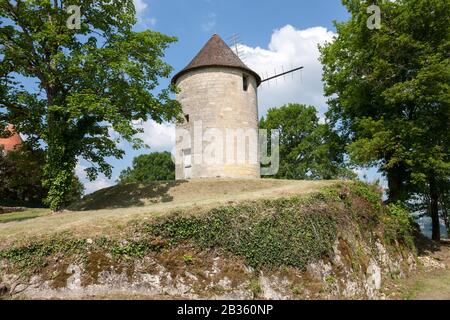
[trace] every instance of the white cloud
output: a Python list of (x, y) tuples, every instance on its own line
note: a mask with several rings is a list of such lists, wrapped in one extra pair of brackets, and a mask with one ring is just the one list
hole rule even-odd
[(137, 25), (139, 28), (143, 28), (145, 29), (153, 27), (157, 24), (157, 18), (155, 17), (148, 17), (147, 11), (149, 6), (145, 1), (146, 0), (134, 0), (134, 3), (136, 11), (137, 21)]
[(208, 15), (206, 21), (202, 23), (201, 28), (206, 32), (210, 32), (214, 30), (216, 26), (217, 22), (217, 15), (213, 12), (209, 14)]
[(145, 144), (150, 145), (150, 152), (170, 151), (173, 147), (175, 143), (175, 124), (165, 123), (159, 124), (152, 120), (143, 123), (140, 127), (144, 128), (144, 132), (136, 136), (143, 140)]
[(136, 8), (136, 13), (139, 14), (146, 10), (146, 9), (148, 6), (148, 4), (143, 0), (134, 0), (135, 10)]
[(104, 177), (101, 177), (94, 181), (85, 183), (85, 194), (89, 194), (102, 189), (110, 187), (114, 185), (111, 181)]
[(304, 66), (302, 71), (264, 83), (260, 88), (259, 93), (259, 107), (260, 115), (264, 115), (269, 107), (278, 107), (291, 102), (305, 103), (317, 107), (322, 116), (327, 109), (326, 100), (323, 94), (322, 73), (322, 67), (318, 59), (320, 55), (318, 48), (319, 44), (332, 41), (335, 34), (323, 27), (316, 27), (299, 30), (290, 25), (287, 25), (282, 28), (274, 31), (267, 49), (259, 47), (254, 48), (243, 45), (240, 50), (243, 52), (245, 63), (257, 72), (264, 78), (274, 75), (275, 71), (280, 74), (284, 68), (284, 72), (293, 67)]
[(157, 22), (157, 19), (153, 17), (151, 18), (146, 19), (146, 22), (151, 26), (155, 26)]
[(84, 185), (85, 189), (85, 194), (89, 194), (101, 189), (109, 187), (113, 185), (114, 185), (114, 183), (103, 176), (99, 176), (96, 180), (91, 182), (87, 177), (85, 170), (88, 168), (79, 162), (78, 161), (77, 167), (76, 165), (75, 172), (76, 174)]

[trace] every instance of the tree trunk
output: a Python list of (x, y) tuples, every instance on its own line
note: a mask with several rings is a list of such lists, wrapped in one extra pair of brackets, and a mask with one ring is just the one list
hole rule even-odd
[(388, 195), (388, 202), (390, 203), (394, 203), (398, 201), (402, 200), (403, 188), (403, 181), (402, 177), (403, 175), (401, 171), (402, 170), (400, 166), (397, 166), (393, 168), (388, 170), (387, 172), (388, 188), (389, 188)]
[(445, 201), (441, 201), (441, 203), (442, 213), (445, 225), (447, 232), (448, 237), (450, 238), (450, 219), (447, 207), (446, 206)]
[[(48, 128), (47, 139), (47, 159), (45, 169), (45, 185), (48, 189), (48, 194), (45, 202), (49, 205), (53, 212), (59, 212), (63, 210), (67, 199), (71, 192), (72, 188), (73, 172), (76, 165), (76, 156), (71, 150), (71, 146), (67, 138), (68, 135), (65, 131), (65, 120), (60, 112), (52, 111), (49, 110), (47, 117), (47, 124)], [(57, 96), (55, 87), (49, 86), (47, 90), (47, 97), (49, 108), (53, 105), (54, 99)]]
[(450, 236), (450, 222), (449, 218), (447, 214), (445, 214), (444, 217), (444, 221), (446, 228), (448, 236), (449, 238)]
[(430, 213), (432, 221), (432, 240), (437, 241), (441, 240), (440, 230), (439, 209), (439, 194), (434, 173), (431, 173), (429, 177), (429, 181), (430, 203)]
[(63, 210), (72, 191), (73, 174), (76, 164), (76, 157), (71, 148), (70, 142), (63, 138), (65, 134), (62, 126), (51, 128), (49, 125), (49, 133), (47, 159), (47, 163), (45, 169), (46, 179), (48, 190), (48, 194), (47, 201), (53, 211), (56, 212)]

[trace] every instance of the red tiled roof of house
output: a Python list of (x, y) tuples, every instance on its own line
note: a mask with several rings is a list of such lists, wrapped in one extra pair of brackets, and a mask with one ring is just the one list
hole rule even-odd
[(19, 134), (16, 131), (14, 126), (12, 125), (8, 125), (5, 131), (9, 131), (13, 134), (8, 138), (0, 138), (0, 145), (5, 150), (3, 151), (9, 152), (14, 150), (19, 146), (21, 145), (23, 141)]

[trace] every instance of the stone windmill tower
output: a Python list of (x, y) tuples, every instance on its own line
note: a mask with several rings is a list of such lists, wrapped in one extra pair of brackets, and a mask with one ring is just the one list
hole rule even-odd
[(259, 75), (244, 64), (239, 58), (218, 35), (214, 35), (186, 68), (175, 75), (172, 81), (180, 90), (177, 98), (182, 106), (184, 117), (183, 122), (177, 124), (176, 179), (215, 178), (260, 178), (260, 167), (258, 149), (258, 113), (257, 90), (262, 81)]

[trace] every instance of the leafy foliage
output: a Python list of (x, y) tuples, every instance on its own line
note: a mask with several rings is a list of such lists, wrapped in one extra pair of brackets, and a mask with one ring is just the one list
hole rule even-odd
[(86, 244), (86, 240), (71, 239), (66, 235), (61, 236), (56, 236), (44, 241), (33, 243), (23, 247), (13, 248), (12, 249), (0, 252), (0, 258), (7, 260), (18, 267), (25, 276), (37, 271), (46, 265), (46, 258), (55, 255), (67, 255), (67, 256), (81, 253), (85, 251)]
[(388, 242), (393, 243), (396, 241), (400, 241), (412, 248), (414, 245), (413, 238), (413, 234), (417, 229), (416, 225), (409, 211), (405, 207), (402, 203), (392, 204), (392, 203), (387, 206), (387, 210), (385, 215), (383, 215), (382, 219), (385, 230), (384, 231), (385, 238)]
[(266, 117), (261, 119), (260, 124), (260, 128), (269, 130), (276, 129), (280, 131), (280, 169), (275, 178), (286, 179), (332, 179), (352, 176), (350, 171), (345, 168), (344, 164), (344, 147), (337, 134), (333, 133), (327, 124), (319, 124), (319, 120), (317, 116), (317, 112), (314, 107), (297, 104), (290, 104), (277, 108), (269, 109)]
[[(159, 85), (159, 79), (169, 76), (172, 68), (162, 60), (166, 47), (177, 39), (149, 30), (135, 33), (132, 26), (137, 22), (133, 0), (102, 1), (92, 0), (54, 1), (41, 0), (25, 1), (0, 1), (0, 128), (7, 123), (13, 123), (19, 132), (28, 136), (29, 142), (36, 146), (45, 146), (47, 154), (44, 185), (48, 190), (47, 204), (54, 210), (61, 210), (70, 193), (73, 172), (79, 157), (83, 158), (93, 165), (86, 171), (90, 179), (95, 179), (99, 171), (110, 177), (111, 165), (104, 159), (108, 157), (122, 158), (124, 152), (117, 147), (119, 137), (131, 142), (135, 148), (143, 147), (143, 142), (134, 136), (141, 131), (131, 123), (135, 120), (147, 120), (151, 118), (158, 122), (172, 119), (179, 114), (179, 106), (169, 95), (176, 90), (173, 86), (156, 90)], [(68, 4), (81, 6), (81, 29), (70, 29), (65, 25), (70, 15), (65, 11)], [(28, 80), (36, 81), (35, 91), (31, 86), (24, 87)]]
[[(334, 218), (322, 212), (314, 212), (302, 213), (295, 199), (291, 201), (282, 201), (266, 204), (269, 211), (273, 210), (276, 214), (260, 219), (256, 219), (257, 212), (241, 215), (222, 217), (223, 213), (218, 212), (209, 217), (199, 240), (208, 247), (221, 247), (239, 256), (244, 256), (249, 264), (256, 267), (267, 266), (291, 266), (303, 269), (308, 263), (317, 259), (330, 252), (336, 237), (336, 222)], [(216, 229), (211, 228), (207, 225), (213, 225)]]
[[(44, 164), (46, 160), (45, 152), (41, 150), (33, 150), (24, 144), (20, 149), (10, 152), (4, 156), (0, 151), (0, 205), (13, 205), (42, 206), (48, 193), (48, 189), (41, 185), (44, 178)], [(84, 190), (83, 186), (72, 171), (70, 189), (65, 198), (64, 204), (67, 205), (81, 198)]]
[(343, 0), (352, 17), (347, 22), (336, 23), (337, 35), (336, 40), (321, 48), (321, 58), (324, 68), (325, 93), (329, 98), (329, 110), (328, 117), (349, 145), (347, 149), (353, 163), (366, 166), (378, 166), (387, 177), (389, 188), (389, 200), (394, 203), (409, 200), (417, 194), (429, 199), (428, 211), (433, 219), (433, 238), (439, 240), (439, 219), (438, 215), (440, 192), (439, 185), (450, 180), (450, 126), (450, 56), (450, 3), (446, 0), (420, 0), (374, 1), (382, 10), (381, 30), (370, 30), (367, 26), (367, 7), (373, 3), (360, 0)]
[(374, 210), (380, 210), (382, 205), (382, 203), (380, 195), (381, 191), (380, 191), (378, 186), (372, 185), (367, 184), (360, 181), (356, 181), (352, 186), (352, 192), (369, 202)]
[(175, 165), (169, 152), (164, 152), (160, 153), (153, 153), (146, 155), (141, 155), (133, 159), (133, 166), (128, 168), (121, 172), (119, 179), (119, 183), (142, 183), (154, 181), (162, 181), (175, 180)]
[(206, 217), (178, 218), (173, 218), (159, 225), (150, 227), (156, 235), (169, 240), (174, 243), (191, 239), (201, 247), (206, 248), (220, 248), (236, 255), (244, 257), (249, 264), (255, 267), (293, 266), (300, 268), (304, 268), (308, 262), (318, 258), (330, 251), (336, 235), (336, 222), (330, 215), (320, 212), (303, 213), (300, 209), (301, 202), (298, 198), (275, 201), (267, 201), (260, 205), (253, 204), (231, 207), (225, 207), (212, 210)]

